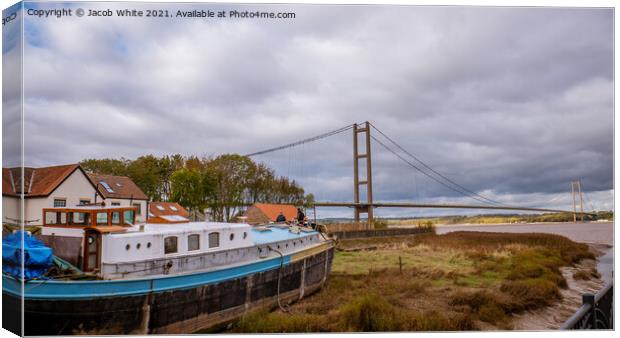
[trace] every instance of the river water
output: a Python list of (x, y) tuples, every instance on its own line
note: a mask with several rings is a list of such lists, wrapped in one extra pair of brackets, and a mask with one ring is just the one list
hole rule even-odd
[(539, 232), (556, 234), (564, 236), (574, 241), (597, 245), (605, 253), (597, 259), (597, 269), (601, 274), (601, 278), (606, 282), (611, 282), (613, 279), (613, 270), (614, 252), (613, 248), (614, 228), (614, 222), (591, 222), (587, 223), (551, 223), (529, 224), (508, 224), (486, 225), (438, 225), (435, 231), (439, 234), (443, 234), (456, 231), (472, 231), (526, 233)]

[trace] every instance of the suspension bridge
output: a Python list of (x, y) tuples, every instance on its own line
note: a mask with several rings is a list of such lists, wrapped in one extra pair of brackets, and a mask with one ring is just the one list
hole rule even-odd
[[(578, 214), (583, 222), (584, 215), (593, 215), (593, 213), (584, 211), (583, 204), (583, 193), (580, 181), (571, 181), (571, 187), (573, 202), (573, 210), (566, 210), (509, 205), (493, 199), (467, 188), (461, 184), (441, 173), (415, 155), (370, 122), (366, 121), (362, 123), (355, 123), (321, 134), (286, 144), (246, 154), (247, 157), (255, 157), (301, 146), (340, 134), (351, 131), (353, 135), (353, 202), (341, 201), (337, 202), (327, 201), (314, 202), (313, 207), (348, 207), (354, 209), (354, 219), (357, 224), (365, 213), (368, 227), (372, 226), (375, 208), (426, 208), (449, 209), (479, 209), (544, 212), (553, 213), (572, 213), (576, 223)], [(476, 204), (446, 204), (379, 202), (373, 200), (372, 159), (372, 145), (373, 141), (413, 170), (433, 181), (458, 194), (476, 201)], [(382, 140), (375, 136), (375, 132), (380, 136)], [(358, 140), (363, 133), (363, 141)], [(578, 211), (577, 197), (580, 201)], [(365, 198), (360, 194), (365, 191)], [(361, 161), (366, 165), (360, 165)]]

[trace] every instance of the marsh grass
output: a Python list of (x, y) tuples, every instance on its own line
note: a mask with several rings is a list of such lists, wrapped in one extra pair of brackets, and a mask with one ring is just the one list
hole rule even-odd
[[(573, 265), (585, 258), (595, 258), (586, 245), (573, 242), (561, 236), (546, 234), (517, 234), (470, 232), (456, 232), (443, 235), (428, 234), (415, 236), (345, 240), (339, 242), (329, 281), (321, 291), (292, 306), (292, 313), (286, 314), (279, 311), (247, 316), (235, 325), (234, 332), (305, 332), (438, 331), (476, 330), (484, 322), (503, 329), (510, 328), (511, 315), (529, 309), (535, 309), (552, 304), (561, 298), (560, 288), (566, 288), (566, 281), (560, 272), (559, 267)], [(596, 270), (574, 274), (575, 278), (596, 278)], [(399, 256), (403, 264), (402, 271), (399, 266)]]

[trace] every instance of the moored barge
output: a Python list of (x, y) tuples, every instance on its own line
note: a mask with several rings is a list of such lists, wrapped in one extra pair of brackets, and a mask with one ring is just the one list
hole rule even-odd
[[(43, 211), (44, 224), (39, 238), (65, 263), (79, 267), (79, 273), (65, 274), (72, 269), (62, 269), (54, 275), (23, 281), (25, 335), (192, 333), (229, 322), (251, 311), (279, 306), (299, 299), (323, 287), (330, 272), (334, 249), (332, 241), (310, 228), (277, 224), (258, 227), (237, 223), (193, 222), (177, 224), (135, 224), (135, 210), (131, 207), (81, 206), (72, 208), (50, 208)], [(22, 280), (3, 272), (3, 305), (19, 307)], [(19, 318), (5, 318), (5, 322), (19, 323)]]

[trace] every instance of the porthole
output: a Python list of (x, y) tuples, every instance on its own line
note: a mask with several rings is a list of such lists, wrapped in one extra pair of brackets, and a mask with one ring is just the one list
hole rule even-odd
[(280, 249), (281, 248), (280, 245), (277, 245), (277, 248)]
[(151, 242), (148, 242), (147, 244), (147, 248), (150, 248), (151, 246)]
[(136, 245), (136, 249), (140, 249), (141, 247), (141, 243), (139, 243)]
[(246, 239), (247, 237), (247, 232), (244, 232), (243, 235), (243, 239)]
[(231, 233), (230, 236), (230, 241), (233, 241), (234, 239), (234, 233)]
[(293, 242), (294, 247), (296, 244), (296, 242)]
[(287, 242), (285, 246), (287, 249), (289, 246), (289, 244)]
[(130, 248), (130, 244), (127, 244), (125, 247), (126, 250), (129, 250)]

